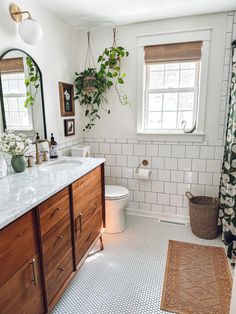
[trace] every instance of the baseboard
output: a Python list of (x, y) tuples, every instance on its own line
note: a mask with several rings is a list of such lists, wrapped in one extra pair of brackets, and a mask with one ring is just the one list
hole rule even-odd
[(140, 216), (142, 217), (155, 218), (159, 220), (161, 222), (173, 223), (178, 224), (183, 224), (185, 225), (189, 223), (189, 218), (188, 216), (184, 216), (178, 215), (178, 216), (160, 212), (147, 211), (143, 210), (129, 208), (125, 208), (125, 213), (128, 215)]

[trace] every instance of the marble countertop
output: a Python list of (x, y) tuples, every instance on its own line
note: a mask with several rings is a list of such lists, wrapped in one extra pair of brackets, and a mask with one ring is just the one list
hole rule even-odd
[[(53, 195), (104, 162), (106, 159), (98, 158), (87, 158), (65, 157), (61, 157), (54, 161), (49, 161), (40, 165), (31, 168), (27, 168), (25, 172), (21, 173), (15, 173), (0, 180), (0, 229), (1, 229)], [(58, 171), (45, 171), (46, 167), (53, 164), (60, 162), (59, 163), (65, 162), (66, 166)], [(79, 161), (83, 163), (76, 168), (74, 163)], [(72, 161), (71, 165), (67, 161)]]

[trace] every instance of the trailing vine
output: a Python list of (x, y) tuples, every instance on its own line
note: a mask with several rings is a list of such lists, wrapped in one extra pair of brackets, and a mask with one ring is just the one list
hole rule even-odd
[[(24, 104), (25, 107), (27, 108), (34, 105), (38, 91), (40, 84), (40, 79), (38, 70), (30, 57), (27, 56), (26, 59), (26, 63), (28, 67), (28, 78), (25, 79), (25, 85), (28, 89), (26, 93), (26, 98)], [(33, 93), (32, 91), (32, 86), (34, 89)]]
[[(76, 71), (75, 86), (75, 99), (79, 100), (81, 106), (85, 107), (85, 117), (89, 120), (82, 131), (90, 130), (95, 124), (95, 120), (100, 118), (99, 110), (101, 109), (110, 114), (110, 109), (106, 109), (103, 105), (108, 102), (105, 96), (107, 92), (113, 85), (118, 95), (120, 103), (124, 105), (129, 104), (127, 96), (120, 87), (124, 84), (125, 73), (121, 72), (120, 63), (123, 58), (128, 56), (130, 54), (122, 47), (116, 46), (115, 35), (116, 30), (113, 28), (114, 40), (113, 46), (105, 49), (98, 59), (99, 70), (97, 71), (94, 65), (94, 61), (90, 44), (90, 34), (88, 31), (88, 46), (85, 64), (85, 71), (78, 73)], [(93, 62), (93, 67), (89, 64), (91, 59)], [(89, 65), (87, 68), (87, 61), (88, 60)]]
[(103, 107), (103, 103), (107, 101), (104, 95), (106, 92), (108, 87), (108, 83), (104, 77), (98, 72), (93, 68), (89, 68), (80, 73), (76, 72), (75, 87), (75, 99), (79, 100), (81, 106), (85, 107), (85, 117), (87, 117), (89, 121), (88, 122), (83, 130), (84, 131), (89, 130), (95, 125), (94, 122), (96, 118), (100, 119), (99, 110), (101, 108), (110, 114), (110, 110), (108, 110)]

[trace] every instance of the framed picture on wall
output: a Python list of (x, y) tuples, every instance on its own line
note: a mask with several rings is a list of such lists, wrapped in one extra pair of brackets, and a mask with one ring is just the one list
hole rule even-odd
[(67, 83), (59, 82), (60, 104), (61, 112), (61, 116), (73, 116), (75, 115), (74, 98), (74, 85), (72, 84)]
[(66, 119), (65, 118), (64, 123), (65, 136), (68, 136), (75, 135), (75, 119)]
[(75, 119), (65, 119), (64, 122), (64, 126), (65, 136), (71, 136), (75, 134)]

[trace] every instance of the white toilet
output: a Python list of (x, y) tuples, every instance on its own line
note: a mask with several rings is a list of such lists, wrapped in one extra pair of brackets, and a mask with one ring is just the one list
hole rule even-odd
[(124, 211), (124, 209), (128, 203), (129, 191), (127, 188), (120, 186), (110, 185), (106, 185), (105, 187), (105, 191), (106, 213), (106, 232), (109, 233), (119, 233), (123, 231), (126, 227)]

